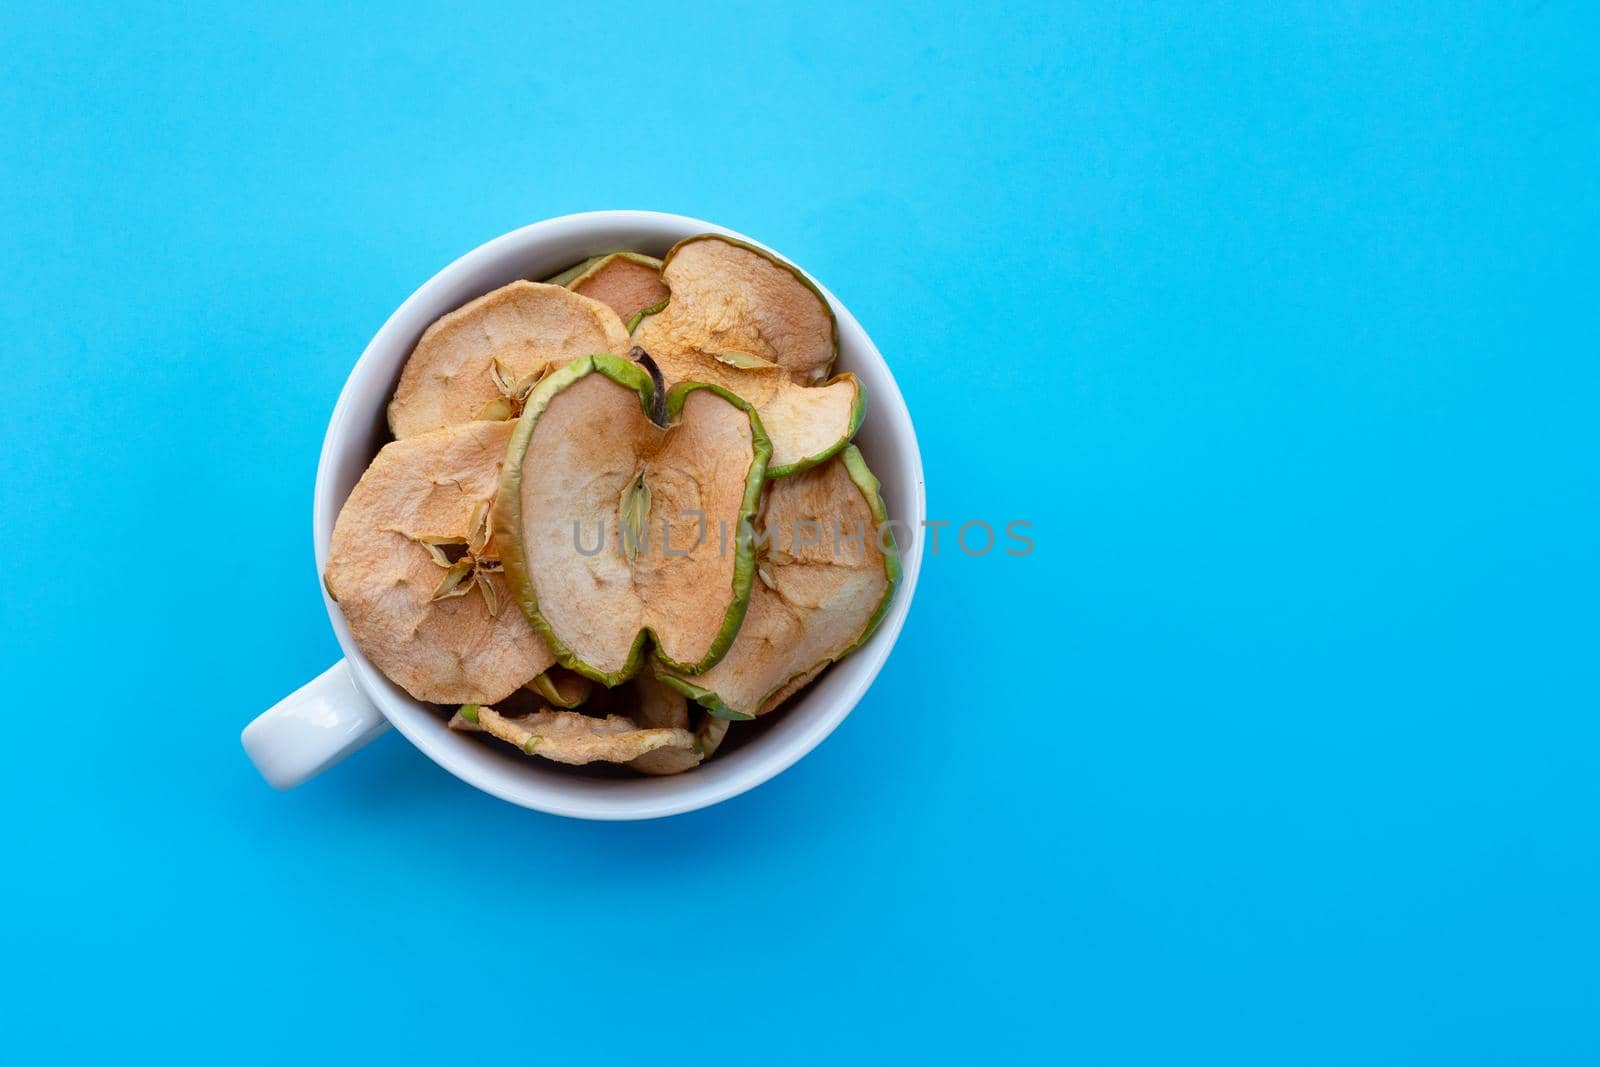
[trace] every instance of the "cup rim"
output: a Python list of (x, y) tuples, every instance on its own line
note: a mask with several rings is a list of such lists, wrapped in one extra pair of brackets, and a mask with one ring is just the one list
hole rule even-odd
[[(803, 730), (770, 746), (738, 774), (696, 784), (697, 772), (650, 780), (654, 788), (638, 790), (634, 801), (597, 804), (592, 797), (564, 793), (555, 786), (532, 788), (519, 777), (466, 757), (462, 748), (438, 744), (441, 735), (411, 713), (436, 714), (398, 689), (373, 667), (353, 642), (343, 617), (320, 580), (326, 612), (358, 687), (391, 724), (426, 757), (471, 786), (520, 806), (560, 816), (604, 820), (659, 818), (709, 807), (754, 788), (793, 766), (843, 722), (875, 680), (904, 627), (920, 573), (926, 500), (922, 463), (914, 425), (892, 371), (860, 323), (827, 287), (806, 273), (833, 309), (839, 325), (841, 353), (848, 348), (856, 361), (876, 361), (884, 379), (869, 395), (869, 418), (885, 419), (902, 455), (899, 469), (914, 474), (909, 490), (913, 514), (895, 517), (906, 524), (902, 579), (886, 615), (869, 642), (830, 670), (849, 674), (846, 693), (806, 718)], [(608, 226), (633, 225), (693, 233), (718, 233), (746, 242), (795, 263), (755, 239), (713, 223), (683, 215), (643, 210), (599, 210), (558, 216), (522, 226), (479, 245), (450, 262), (414, 290), (380, 326), (350, 370), (332, 411), (320, 455), (314, 491), (312, 530), (317, 575), (325, 573), (329, 534), (344, 497), (332, 499), (331, 477), (353, 444), (362, 440), (352, 411), (373, 386), (367, 379), (422, 308), (442, 300), (456, 281), (522, 248)], [(433, 309), (429, 322), (458, 305)]]

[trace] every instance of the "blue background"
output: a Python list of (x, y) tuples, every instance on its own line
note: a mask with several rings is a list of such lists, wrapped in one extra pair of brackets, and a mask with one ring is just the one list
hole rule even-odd
[[(1577, 1064), (1600, 1058), (1596, 518), (1600, 98), (1595, 21), (1580, 4), (1040, 7), (770, 11), (529, 5), (442, 17), (388, 4), (353, 13), (86, 9), (0, 15), (0, 313), (4, 675), (13, 693), (0, 760), (0, 1057), (9, 1061), (342, 1059), (449, 1062), (1061, 1062), (1095, 1064)], [(236, 742), (247, 719), (337, 658), (312, 571), (308, 502), (325, 419), (351, 362), (397, 302), (456, 254), (526, 221), (593, 207), (651, 207), (713, 218), (781, 248), (829, 284), (873, 332), (918, 420), (934, 517), (1034, 523), (1032, 557), (928, 557), (910, 622), (877, 687), (831, 740), (783, 778), (717, 809), (645, 825), (591, 825), (522, 812), (469, 790), (394, 737), (287, 796), (260, 784)]]

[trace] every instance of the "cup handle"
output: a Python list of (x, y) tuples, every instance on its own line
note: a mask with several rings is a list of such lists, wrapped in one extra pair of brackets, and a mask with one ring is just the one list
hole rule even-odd
[(241, 733), (241, 744), (261, 775), (275, 788), (286, 791), (314, 777), (381, 735), (390, 724), (354, 683), (347, 662), (343, 659), (253, 720)]

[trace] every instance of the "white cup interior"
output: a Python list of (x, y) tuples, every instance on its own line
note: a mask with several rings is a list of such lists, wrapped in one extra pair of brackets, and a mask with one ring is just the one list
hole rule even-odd
[[(854, 372), (866, 389), (867, 415), (856, 441), (879, 480), (904, 561), (904, 579), (878, 631), (864, 647), (831, 668), (783, 713), (730, 730), (730, 743), (714, 759), (685, 774), (663, 778), (613, 777), (583, 768), (566, 768), (449, 731), (438, 709), (415, 700), (377, 671), (354, 644), (339, 608), (327, 600), (329, 617), (358, 684), (405, 737), (447, 770), (472, 785), (519, 805), (560, 815), (606, 819), (635, 819), (669, 815), (708, 806), (760, 784), (794, 763), (830, 733), (855, 706), (881, 668), (904, 623), (920, 570), (925, 499), (921, 460), (909, 412), (885, 361), (852, 315), (819, 283), (839, 320), (840, 350), (837, 370)], [(425, 328), (441, 315), (518, 278), (543, 279), (586, 257), (624, 248), (660, 256), (678, 240), (695, 233), (718, 232), (749, 241), (744, 235), (685, 216), (639, 211), (601, 211), (561, 217), (529, 225), (482, 245), (444, 268), (407, 299), (376, 334), (354, 368), (336, 404), (324, 442), (316, 483), (313, 521), (317, 568), (324, 570), (329, 541), (338, 510), (388, 435), (385, 410), (404, 363)]]

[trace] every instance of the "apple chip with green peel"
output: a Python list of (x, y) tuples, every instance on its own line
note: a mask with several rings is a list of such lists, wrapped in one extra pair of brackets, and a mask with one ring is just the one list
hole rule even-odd
[(492, 707), (468, 704), (462, 707), (449, 721), (449, 728), (464, 732), (485, 732), (527, 753), (565, 764), (580, 765), (596, 762), (627, 763), (666, 748), (692, 749), (695, 739), (686, 729), (646, 728), (623, 716), (592, 717), (578, 712), (544, 710), (521, 716), (505, 716)]
[(630, 347), (627, 330), (610, 306), (557, 285), (518, 281), (491, 292), (440, 318), (425, 331), (406, 363), (388, 411), (389, 425), (397, 440), (468, 421), (514, 418), (532, 387), (547, 370), (581, 356), (597, 353), (626, 353)]
[(748, 719), (771, 710), (866, 640), (881, 620), (902, 572), (877, 481), (853, 444), (826, 465), (768, 484), (759, 525), (763, 535), (756, 562), (757, 577), (742, 627), (723, 659), (694, 678), (668, 669), (661, 679), (723, 718)]
[(829, 664), (824, 663), (792, 679), (765, 700), (756, 712), (757, 717), (775, 710), (814, 681)]
[[(674, 746), (663, 747), (629, 762), (632, 768), (646, 774), (664, 776), (686, 772), (714, 754), (728, 731), (729, 720), (717, 717), (702, 709), (696, 709), (692, 746), (686, 748)], [(654, 728), (690, 729), (691, 713), (687, 697), (662, 681), (651, 671), (646, 670), (637, 675), (632, 684), (636, 703), (628, 716), (642, 726)]]
[(581, 706), (589, 700), (592, 692), (592, 681), (578, 673), (559, 666), (553, 666), (529, 682), (525, 688), (539, 695), (554, 708), (568, 710)]
[(670, 293), (660, 276), (661, 261), (638, 253), (628, 252), (615, 252), (581, 263), (576, 272), (560, 283), (573, 291), (599, 301), (610, 307), (631, 331), (643, 317), (661, 310), (667, 303)]
[(800, 271), (743, 242), (716, 235), (701, 235), (681, 241), (664, 257), (661, 275), (671, 294), (666, 306), (637, 325), (633, 340), (657, 361), (667, 382), (698, 381), (717, 384), (754, 404), (773, 443), (768, 476), (778, 477), (812, 467), (836, 454), (854, 435), (864, 417), (865, 393), (852, 374), (827, 379), (838, 350), (837, 324), (826, 300)]
[(749, 525), (758, 504), (770, 447), (760, 421), (748, 402), (711, 384), (679, 383), (660, 402), (649, 373), (640, 365), (610, 355), (593, 355), (554, 371), (532, 391), (509, 447), (494, 515), (495, 538), (515, 600), (562, 664), (610, 687), (636, 675), (650, 641), (659, 660), (683, 674), (695, 674), (714, 665), (731, 643), (745, 612), (754, 573)]
[(557, 285), (565, 287), (605, 256), (592, 256), (544, 280), (544, 284)]
[[(691, 713), (688, 698), (680, 691), (664, 682), (654, 671), (647, 670), (640, 673), (633, 682), (637, 702), (629, 716), (646, 726), (671, 726), (686, 729), (690, 727)], [(709, 758), (719, 746), (727, 732), (729, 720), (701, 712), (696, 718), (694, 729), (696, 750), (701, 758)]]
[(554, 664), (554, 656), (512, 603), (488, 521), (514, 423), (472, 422), (390, 443), (381, 450), (344, 503), (334, 526), (324, 578), (359, 648), (385, 675), (419, 700), (453, 704), (501, 700)]
[(695, 732), (695, 745), (703, 759), (708, 759), (717, 751), (725, 737), (731, 724), (728, 719), (708, 713), (702, 714)]

